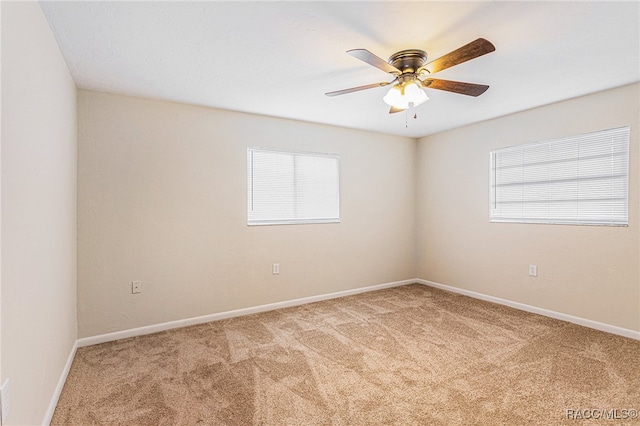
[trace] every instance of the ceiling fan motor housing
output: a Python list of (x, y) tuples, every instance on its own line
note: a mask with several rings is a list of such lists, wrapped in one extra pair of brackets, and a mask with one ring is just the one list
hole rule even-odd
[(414, 49), (407, 49), (394, 53), (389, 58), (387, 62), (402, 72), (403, 74), (408, 73), (415, 73), (423, 66), (427, 63), (427, 54), (424, 50)]

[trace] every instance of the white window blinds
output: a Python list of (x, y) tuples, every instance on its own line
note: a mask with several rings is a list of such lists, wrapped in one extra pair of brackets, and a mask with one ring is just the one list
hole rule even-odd
[(561, 139), (522, 145), (490, 151), (491, 194), (490, 221), (495, 222), (513, 222), (600, 225), (620, 226), (628, 224), (628, 190), (629, 126)]
[(339, 155), (330, 154), (290, 152), (253, 148), (247, 148), (248, 225), (314, 223), (339, 222)]

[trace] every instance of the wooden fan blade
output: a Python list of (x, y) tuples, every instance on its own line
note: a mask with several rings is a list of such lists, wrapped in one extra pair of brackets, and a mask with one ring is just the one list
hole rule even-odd
[(400, 112), (405, 111), (404, 109), (398, 108), (392, 106), (389, 111), (389, 114), (392, 114)]
[(346, 53), (379, 69), (385, 72), (390, 73), (397, 74), (401, 74), (401, 71), (390, 64), (386, 61), (380, 58), (369, 51), (365, 49), (354, 49), (346, 52)]
[(438, 79), (425, 79), (422, 83), (423, 87), (431, 89), (434, 89), (452, 92), (476, 97), (484, 93), (489, 87), (488, 85), (482, 85), (478, 84), (454, 81)]
[(388, 82), (382, 82), (360, 86), (331, 92), (325, 93), (326, 96), (336, 96), (355, 92), (369, 89), (373, 88), (386, 86), (392, 83)]
[(427, 70), (432, 74), (481, 56), (491, 52), (495, 51), (495, 46), (487, 40), (483, 38), (479, 38), (447, 54), (428, 63), (421, 68)]

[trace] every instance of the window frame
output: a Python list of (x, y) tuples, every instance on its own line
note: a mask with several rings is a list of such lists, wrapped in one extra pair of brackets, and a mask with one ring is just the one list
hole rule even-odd
[[(314, 224), (341, 223), (341, 154), (319, 152), (297, 151), (284, 149), (260, 147), (247, 147), (247, 204), (246, 208), (247, 216), (247, 226), (291, 225)], [(250, 181), (253, 177), (253, 169), (250, 163), (250, 153), (257, 151), (284, 154), (295, 156), (330, 158), (336, 160), (337, 204), (337, 217), (322, 217), (299, 219), (295, 218), (279, 219), (250, 219), (250, 210), (253, 199), (252, 191), (254, 187)]]
[[(494, 149), (489, 152), (489, 222), (494, 223), (552, 224), (563, 225), (596, 226), (629, 227), (629, 206), (630, 138), (631, 130), (629, 125), (608, 129), (550, 140), (526, 143)], [(537, 146), (576, 142), (580, 143), (580, 139), (589, 139), (599, 136), (604, 138), (609, 137), (614, 138), (617, 134), (623, 137), (623, 147), (624, 173), (620, 176), (623, 180), (623, 188), (625, 192), (624, 220), (613, 220), (612, 214), (607, 221), (603, 218), (590, 220), (577, 218), (568, 219), (555, 217), (539, 218), (510, 217), (498, 216), (494, 215), (494, 205), (496, 201), (496, 191), (495, 176), (496, 168), (495, 164), (496, 158), (496, 153), (501, 152), (521, 150)], [(539, 202), (548, 205), (556, 200), (548, 200)], [(575, 161), (584, 161), (589, 157), (579, 157)], [(576, 204), (580, 202), (580, 196), (575, 196)], [(572, 180), (579, 184), (580, 176)], [(568, 199), (565, 201), (572, 201), (575, 199)], [(546, 162), (551, 165), (551, 160)], [(525, 169), (525, 164), (520, 168)], [(610, 158), (614, 158), (613, 152)], [(612, 181), (615, 176), (611, 176)], [(522, 206), (526, 203), (522, 201)]]

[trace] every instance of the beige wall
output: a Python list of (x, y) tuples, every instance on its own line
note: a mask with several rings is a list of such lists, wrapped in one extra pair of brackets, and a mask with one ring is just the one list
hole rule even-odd
[[(86, 91), (78, 92), (78, 296), (79, 338), (202, 315), (417, 277), (633, 330), (640, 330), (639, 145), (640, 85), (636, 84), (423, 138), (416, 147), (415, 140), (306, 123)], [(76, 337), (76, 90), (38, 4), (1, 2), (2, 62), (1, 229), (0, 380), (11, 379), (11, 414), (6, 424), (41, 424)], [(630, 227), (622, 228), (488, 223), (488, 152), (493, 148), (599, 130), (631, 124)], [(246, 146), (340, 153), (342, 224), (246, 227)], [(144, 282), (140, 296), (129, 293), (132, 279)], [(538, 264), (539, 278), (527, 277), (527, 264)], [(281, 263), (281, 275), (269, 273), (273, 262)]]
[(2, 324), (1, 371), (2, 381), (9, 377), (11, 408), (6, 424), (40, 424), (46, 419), (50, 402), (76, 339), (76, 90), (54, 38), (37, 2), (2, 2), (2, 127), (1, 166), (2, 230), (1, 240), (2, 284)]
[[(84, 337), (231, 310), (391, 282), (415, 277), (415, 140), (341, 128), (81, 90), (78, 99), (78, 235), (79, 337)], [(341, 154), (341, 224), (246, 226), (246, 148), (250, 146)], [(142, 294), (131, 295), (131, 280), (142, 280)], [(271, 275), (271, 263), (280, 262), (281, 275)]]
[[(636, 84), (511, 115), (423, 138), (418, 143), (418, 184), (417, 221), (419, 278), (493, 296), (636, 331), (640, 331), (640, 246), (639, 171), (640, 145), (640, 85)], [(631, 127), (629, 227), (615, 227), (489, 223), (489, 151), (495, 148), (557, 138), (627, 125)], [(528, 264), (538, 264), (538, 278), (528, 277)]]

